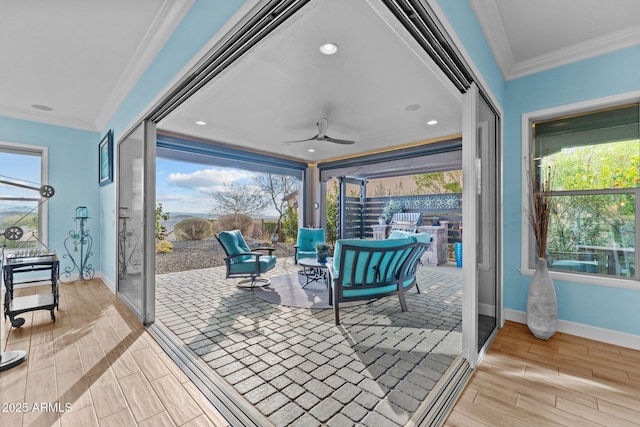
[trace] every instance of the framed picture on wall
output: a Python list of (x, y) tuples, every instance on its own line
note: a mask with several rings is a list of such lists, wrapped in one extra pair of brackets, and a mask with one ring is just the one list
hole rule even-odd
[(107, 185), (113, 181), (113, 131), (110, 129), (100, 142), (99, 147), (99, 182), (100, 186)]

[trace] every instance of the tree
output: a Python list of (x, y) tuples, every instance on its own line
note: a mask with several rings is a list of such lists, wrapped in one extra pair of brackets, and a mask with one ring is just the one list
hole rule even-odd
[(333, 244), (337, 238), (338, 212), (338, 193), (339, 193), (337, 181), (334, 181), (333, 189), (327, 190), (326, 203), (326, 241)]
[(211, 194), (213, 201), (211, 212), (215, 216), (232, 215), (239, 215), (243, 214), (253, 216), (260, 215), (269, 203), (260, 189), (254, 186), (246, 184), (243, 185), (234, 183), (226, 185), (224, 190), (218, 191)]
[(402, 180), (395, 185), (393, 189), (389, 189), (385, 186), (383, 182), (379, 182), (375, 183), (373, 198), (374, 197), (397, 196), (402, 195), (404, 190), (404, 186)]
[(414, 193), (417, 194), (433, 194), (456, 193), (462, 192), (462, 170), (456, 170), (454, 171), (427, 173), (428, 174), (415, 175), (411, 177), (414, 181), (417, 187)]
[(156, 205), (155, 214), (155, 237), (156, 241), (161, 241), (165, 239), (167, 235), (167, 231), (166, 226), (161, 224), (161, 220), (166, 221), (170, 219), (170, 213), (163, 213), (163, 205), (160, 203)]
[(271, 241), (277, 241), (275, 236), (279, 235), (282, 229), (282, 218), (286, 215), (289, 204), (289, 196), (297, 190), (299, 181), (295, 178), (290, 176), (266, 174), (261, 174), (254, 178), (257, 185), (278, 213), (277, 225), (271, 237)]

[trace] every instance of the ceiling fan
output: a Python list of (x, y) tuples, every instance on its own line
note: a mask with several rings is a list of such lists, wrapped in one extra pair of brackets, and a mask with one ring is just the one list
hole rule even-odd
[(314, 136), (310, 138), (302, 140), (288, 141), (284, 142), (290, 143), (303, 142), (315, 140), (331, 142), (333, 143), (346, 145), (355, 143), (355, 141), (350, 140), (346, 140), (333, 138), (327, 135), (328, 123), (328, 119), (322, 117), (317, 123), (318, 129), (318, 133)]

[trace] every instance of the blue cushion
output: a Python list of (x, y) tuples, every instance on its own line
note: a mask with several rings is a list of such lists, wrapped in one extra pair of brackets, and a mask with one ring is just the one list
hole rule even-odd
[(297, 259), (310, 258), (315, 258), (316, 256), (316, 252), (315, 250), (311, 251), (302, 251), (298, 250), (297, 255)]
[[(255, 256), (250, 256), (250, 259), (245, 260), (241, 262), (237, 262), (230, 265), (229, 269), (230, 273), (248, 273), (255, 272), (256, 263)], [(259, 271), (264, 272), (269, 270), (275, 266), (276, 260), (276, 256), (265, 255), (261, 255), (259, 259)]]
[(433, 242), (432, 236), (426, 233), (415, 233), (398, 230), (394, 230), (389, 235), (388, 239), (398, 239), (407, 238), (412, 240), (412, 242), (429, 243)]
[[(392, 292), (398, 290), (397, 284), (382, 287), (374, 288), (369, 288), (357, 289), (348, 287), (343, 289), (342, 295), (346, 298), (360, 297), (367, 296), (373, 296), (387, 293)], [(414, 283), (414, 279), (406, 280), (402, 287), (406, 288)]]
[[(230, 231), (222, 231), (217, 236), (220, 242), (224, 247), (229, 256), (244, 253), (251, 252), (250, 248), (247, 245), (239, 229)], [(250, 259), (255, 259), (250, 255), (244, 255), (230, 259), (232, 263), (238, 263)]]

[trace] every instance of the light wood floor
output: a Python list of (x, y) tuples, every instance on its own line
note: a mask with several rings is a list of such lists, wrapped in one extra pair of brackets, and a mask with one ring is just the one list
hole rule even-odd
[[(60, 311), (54, 324), (48, 311), (40, 311), (25, 314), (26, 324), (19, 329), (11, 329), (8, 320), (2, 323), (2, 350), (22, 349), (29, 352), (28, 362), (0, 374), (0, 403), (7, 406), (0, 409), (0, 425), (5, 426), (168, 426), (178, 425), (193, 426), (207, 425), (224, 426), (228, 424), (168, 357), (122, 303), (98, 280), (61, 285)], [(549, 341), (538, 340), (529, 333), (525, 325), (507, 322), (456, 404), (446, 423), (450, 426), (502, 426), (575, 425), (640, 426), (640, 352), (556, 332)], [(33, 404), (60, 402), (61, 411), (33, 411)], [(11, 403), (27, 403), (28, 412), (2, 412)], [(22, 295), (46, 291), (46, 287), (17, 290)], [(63, 412), (66, 403), (71, 404), (71, 411)]]
[[(8, 320), (2, 322), (2, 351), (21, 349), (28, 352), (28, 361), (0, 374), (0, 426), (7, 426), (148, 426), (227, 426), (226, 422), (182, 372), (162, 350), (131, 313), (100, 280), (60, 285), (61, 295), (60, 306), (56, 322), (51, 322), (49, 311), (38, 311), (25, 314), (26, 323), (22, 328), (12, 329)], [(51, 286), (18, 289), (15, 296), (46, 292)], [(34, 405), (57, 403), (60, 407), (51, 406), (41, 411), (34, 411)], [(65, 404), (69, 404), (71, 411), (65, 412)]]
[(557, 332), (549, 341), (537, 339), (530, 334), (526, 325), (508, 322), (496, 338), (489, 351), (475, 372), (446, 422), (447, 426), (543, 426), (559, 425), (582, 426), (640, 426), (640, 351), (606, 344)]

